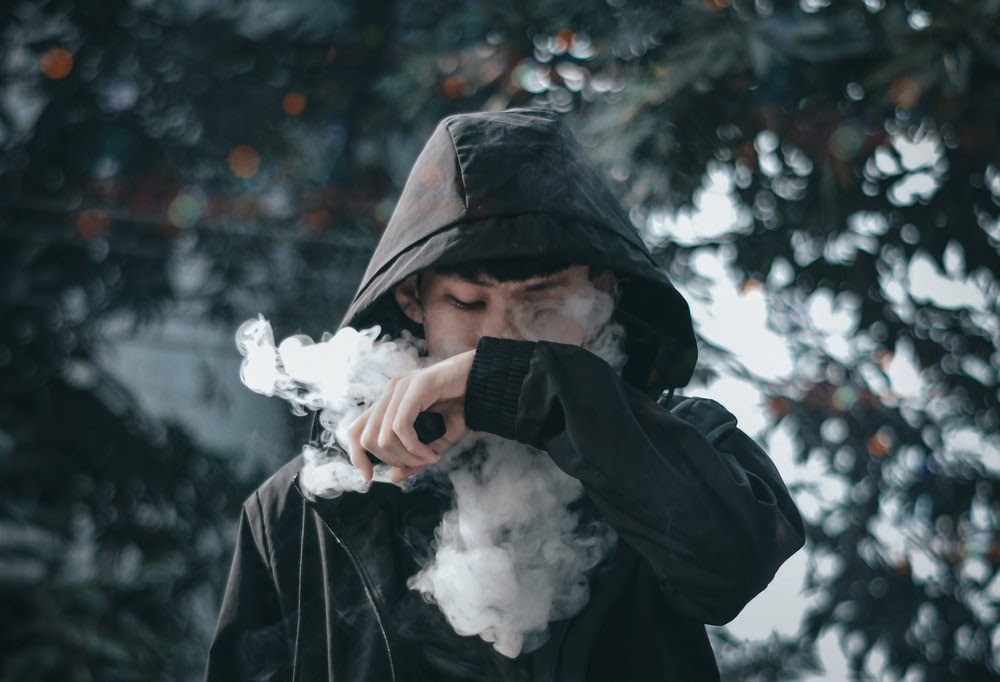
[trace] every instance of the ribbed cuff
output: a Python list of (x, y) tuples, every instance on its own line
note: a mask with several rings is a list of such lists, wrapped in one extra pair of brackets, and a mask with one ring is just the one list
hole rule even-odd
[(535, 342), (483, 337), (479, 341), (468, 381), (465, 402), (465, 418), (469, 429), (491, 433), (510, 439), (516, 439), (516, 420), (522, 383), (529, 370), (530, 361), (535, 349)]

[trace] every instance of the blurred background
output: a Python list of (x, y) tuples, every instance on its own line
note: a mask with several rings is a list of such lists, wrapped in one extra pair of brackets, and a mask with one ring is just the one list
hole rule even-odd
[(247, 494), (300, 448), (306, 421), (240, 386), (233, 334), (240, 321), (263, 313), (282, 336), (335, 329), (421, 145), (442, 115), (531, 104), (562, 111), (666, 269), (692, 302), (704, 358), (690, 392), (717, 397), (772, 453), (808, 519), (808, 545), (735, 623), (711, 631), (726, 680), (1000, 680), (1000, 281), (1000, 1), (990, 0), (542, 0), (489, 3), (476, 0), (216, 0), (6, 0), (0, 17), (0, 680), (197, 680), (228, 566), (239, 506)]

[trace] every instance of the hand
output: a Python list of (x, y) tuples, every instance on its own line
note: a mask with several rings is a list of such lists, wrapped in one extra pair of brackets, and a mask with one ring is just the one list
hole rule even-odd
[[(348, 444), (351, 460), (366, 480), (372, 480), (373, 468), (368, 453), (391, 466), (391, 480), (398, 482), (439, 461), (440, 453), (448, 449), (468, 431), (464, 415), (464, 404), (466, 387), (475, 351), (470, 350), (424, 368), (393, 378), (385, 394), (360, 415), (347, 429)], [(426, 410), (440, 414), (444, 419), (446, 431), (442, 437), (428, 445), (420, 441), (414, 428), (414, 423), (418, 415)]]

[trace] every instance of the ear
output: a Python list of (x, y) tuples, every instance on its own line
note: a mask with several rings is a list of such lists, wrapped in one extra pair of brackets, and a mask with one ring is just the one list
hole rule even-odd
[(403, 312), (409, 319), (418, 324), (423, 324), (424, 318), (419, 292), (418, 283), (418, 279), (416, 275), (412, 275), (392, 289), (393, 295), (397, 303)]

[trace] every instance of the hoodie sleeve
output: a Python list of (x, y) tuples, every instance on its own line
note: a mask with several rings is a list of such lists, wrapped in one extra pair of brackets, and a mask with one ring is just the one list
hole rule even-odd
[(639, 552), (654, 570), (672, 607), (690, 617), (709, 624), (727, 623), (770, 582), (780, 564), (804, 544), (802, 520), (778, 472), (764, 451), (736, 426), (736, 419), (717, 402), (697, 398), (675, 399), (669, 410), (622, 381), (604, 361), (582, 348), (560, 344), (482, 338), (477, 350), (466, 394), (466, 420), (471, 429), (489, 432), (546, 450), (559, 467), (582, 482), (589, 497), (626, 542)]

